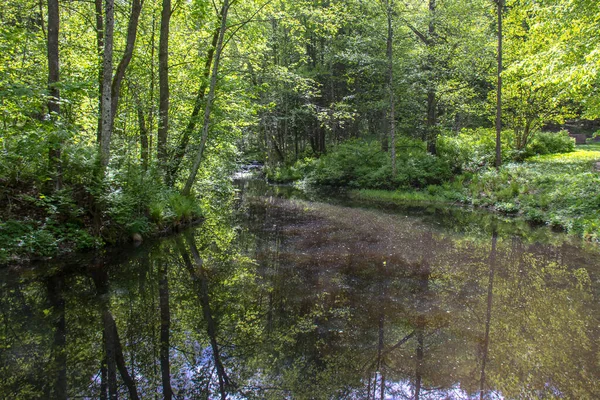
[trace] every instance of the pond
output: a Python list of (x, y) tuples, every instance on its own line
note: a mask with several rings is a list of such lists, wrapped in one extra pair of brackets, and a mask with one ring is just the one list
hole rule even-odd
[(344, 199), (343, 194), (307, 195), (289, 188), (270, 187), (255, 181), (240, 181), (239, 198), (228, 212), (214, 211), (203, 225), (166, 239), (108, 252), (101, 257), (89, 255), (25, 268), (0, 270), (0, 399), (125, 398), (158, 399), (477, 399), (549, 398), (600, 399), (599, 333), (600, 255), (597, 248), (550, 230), (467, 210), (384, 207)]

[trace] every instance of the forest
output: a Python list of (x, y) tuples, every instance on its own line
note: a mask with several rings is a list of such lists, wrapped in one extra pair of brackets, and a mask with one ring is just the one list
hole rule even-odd
[[(199, 221), (210, 210), (228, 203), (235, 191), (230, 177), (241, 165), (255, 162), (269, 181), (304, 186), (333, 186), (350, 190), (351, 196), (378, 201), (459, 203), (519, 215), (533, 222), (554, 226), (596, 242), (600, 237), (600, 183), (595, 162), (600, 159), (600, 147), (593, 142), (599, 133), (600, 4), (592, 0), (293, 0), (17, 0), (4, 3), (0, 13), (0, 263), (46, 257), (149, 237)], [(584, 135), (589, 144), (576, 147), (568, 133)]]
[(41, 399), (384, 399), (599, 399), (600, 390), (600, 3), (596, 0), (10, 0), (0, 6), (0, 398), (20, 400)]

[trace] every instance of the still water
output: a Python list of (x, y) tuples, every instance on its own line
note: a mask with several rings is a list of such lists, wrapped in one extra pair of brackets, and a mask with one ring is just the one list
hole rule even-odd
[(228, 212), (214, 211), (202, 225), (174, 237), (109, 253), (101, 257), (83, 256), (24, 269), (6, 268), (0, 272), (0, 399), (130, 398), (151, 399), (546, 399), (600, 399), (600, 305), (600, 254), (597, 249), (551, 231), (468, 211), (384, 208), (334, 198), (328, 201), (249, 181), (240, 183), (239, 199)]

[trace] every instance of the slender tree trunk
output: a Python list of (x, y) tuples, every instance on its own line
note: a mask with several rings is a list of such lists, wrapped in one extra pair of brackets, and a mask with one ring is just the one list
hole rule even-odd
[[(48, 84), (49, 98), (47, 106), (50, 114), (51, 121), (57, 121), (60, 116), (60, 92), (58, 87), (59, 79), (59, 32), (60, 26), (59, 7), (58, 0), (48, 0), (48, 26), (47, 45), (48, 67)], [(62, 140), (55, 133), (52, 137), (49, 148), (49, 164), (52, 175), (53, 185), (53, 190), (60, 190), (62, 187), (62, 169), (61, 160)]]
[(142, 6), (141, 4), (141, 0), (132, 0), (132, 4), (127, 33), (125, 51), (116, 69), (114, 77), (112, 81), (111, 94), (111, 131), (114, 130), (114, 123), (117, 112), (118, 105), (120, 97), (120, 91), (126, 70), (132, 58), (137, 35), (137, 29)]
[[(433, 80), (431, 75), (428, 82), (427, 101), (427, 119), (426, 128), (428, 137), (427, 140), (427, 151), (431, 154), (437, 154), (437, 130), (436, 126), (437, 122), (437, 105), (435, 81)], [(433, 54), (435, 43), (436, 29), (435, 22), (436, 0), (429, 0), (429, 17), (430, 17), (428, 29), (429, 39), (427, 43), (428, 59), (428, 67), (431, 73), (434, 69), (434, 59)]]
[(502, 48), (503, 37), (502, 28), (502, 16), (504, 4), (504, 0), (497, 0), (498, 38), (497, 61), (497, 84), (496, 119), (496, 150), (495, 165), (497, 169), (502, 165), (501, 152), (501, 141), (502, 119), (502, 102), (501, 104), (502, 96), (502, 63), (503, 59)]
[(97, 140), (98, 146), (101, 142), (102, 132), (102, 104), (103, 82), (103, 64), (104, 40), (104, 32), (103, 13), (102, 0), (94, 0), (95, 7), (97, 52), (98, 58), (98, 109)]
[(163, 394), (165, 400), (171, 400), (173, 397), (173, 392), (170, 379), (170, 361), (169, 357), (170, 343), (170, 318), (169, 295), (169, 289), (166, 262), (160, 268), (159, 293), (160, 315), (160, 359)]
[(112, 78), (113, 56), (113, 42), (114, 20), (114, 0), (105, 0), (104, 41), (103, 56), (102, 103), (101, 111), (102, 115), (100, 149), (100, 164), (102, 175), (110, 160), (110, 145), (112, 134), (112, 109), (111, 105), (112, 97)]
[(224, 0), (221, 12), (221, 23), (219, 31), (219, 35), (215, 52), (215, 53), (209, 91), (205, 107), (202, 135), (200, 146), (184, 188), (182, 194), (186, 196), (190, 194), (191, 190), (196, 178), (199, 167), (203, 157), (203, 153), (207, 142), (210, 122), (210, 116), (215, 95), (218, 71), (223, 45), (224, 37), (227, 25), (227, 17), (229, 9), (229, 0)]
[(397, 173), (396, 166), (396, 141), (395, 132), (396, 128), (395, 113), (394, 77), (393, 74), (393, 10), (394, 4), (393, 0), (386, 0), (388, 30), (387, 41), (388, 76), (388, 86), (390, 106), (390, 112), (389, 119), (390, 129), (389, 133), (391, 149), (391, 155), (392, 177), (395, 177)]
[(207, 58), (204, 67), (201, 83), (197, 93), (193, 109), (188, 122), (184, 130), (180, 141), (176, 148), (170, 161), (169, 171), (167, 179), (167, 183), (170, 187), (173, 185), (183, 158), (185, 155), (188, 144), (198, 122), (201, 109), (205, 99), (206, 91), (209, 85), (211, 68), (215, 51), (218, 41), (220, 29), (215, 29), (209, 49), (207, 54)]
[(142, 164), (143, 171), (147, 171), (149, 163), (149, 152), (148, 131), (148, 127), (146, 121), (143, 107), (140, 103), (139, 99), (137, 99), (137, 110), (138, 122), (140, 134), (140, 147), (141, 151), (140, 153)]
[(155, 56), (155, 44), (156, 22), (156, 16), (153, 9), (152, 22), (152, 27), (150, 45), (150, 93), (148, 115), (147, 119), (148, 139), (148, 159), (151, 159), (153, 152), (153, 132), (155, 112), (155, 104), (154, 100), (155, 90), (155, 62), (154, 64)]
[(168, 69), (169, 55), (169, 36), (171, 11), (171, 0), (163, 0), (162, 5), (161, 21), (159, 45), (159, 119), (157, 141), (157, 158), (162, 171), (166, 173), (167, 163), (167, 143), (169, 124), (169, 99), (170, 95), (169, 86), (169, 73)]

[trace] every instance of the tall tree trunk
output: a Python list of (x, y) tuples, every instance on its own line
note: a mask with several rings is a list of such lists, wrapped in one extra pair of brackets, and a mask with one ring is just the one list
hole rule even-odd
[(166, 262), (160, 267), (159, 290), (160, 318), (160, 358), (161, 372), (163, 391), (163, 396), (165, 400), (171, 400), (173, 396), (173, 392), (170, 380), (170, 361), (169, 357), (170, 343), (170, 318), (169, 295), (169, 289)]
[[(105, 21), (102, 18), (102, 0), (95, 0), (97, 39), (98, 50), (102, 52), (102, 65), (100, 69), (101, 82), (100, 87), (101, 92), (100, 109), (100, 121), (97, 138), (100, 148), (100, 157), (102, 172), (110, 162), (110, 145), (119, 102), (122, 83), (127, 68), (132, 58), (134, 49), (141, 10), (141, 0), (132, 0), (132, 4), (127, 33), (125, 50), (113, 77), (112, 68), (113, 64), (114, 0), (105, 0)], [(102, 31), (104, 21), (105, 23), (103, 35)]]
[(388, 29), (387, 42), (388, 77), (388, 86), (390, 106), (389, 125), (390, 128), (389, 133), (391, 149), (391, 155), (392, 177), (395, 177), (397, 172), (396, 167), (396, 141), (395, 132), (396, 128), (395, 113), (395, 104), (393, 67), (393, 9), (394, 5), (393, 0), (386, 0), (387, 18)]
[(112, 109), (111, 105), (112, 97), (112, 78), (113, 56), (114, 9), (114, 0), (105, 0), (104, 40), (103, 57), (103, 74), (102, 83), (101, 116), (102, 114), (100, 145), (100, 165), (102, 174), (103, 174), (110, 159), (110, 144), (112, 133)]
[[(49, 98), (47, 106), (50, 115), (51, 121), (57, 121), (60, 115), (60, 92), (58, 87), (59, 79), (59, 30), (60, 26), (59, 7), (58, 0), (48, 0), (48, 28), (47, 45), (48, 67), (48, 84)], [(62, 140), (57, 135), (53, 134), (50, 142), (49, 153), (49, 164), (52, 175), (53, 189), (59, 191), (62, 187), (62, 169), (61, 160)]]
[(178, 144), (173, 153), (168, 170), (167, 183), (170, 187), (173, 185), (181, 164), (191, 137), (195, 129), (198, 122), (201, 109), (205, 99), (206, 91), (209, 85), (211, 68), (215, 51), (218, 41), (220, 29), (215, 29), (210, 46), (207, 53), (207, 58), (205, 62), (201, 83), (195, 98), (194, 107), (190, 116), (188, 123), (185, 128)]
[(94, 0), (95, 7), (97, 52), (99, 62), (98, 67), (98, 102), (97, 137), (98, 146), (101, 142), (102, 132), (102, 104), (103, 82), (103, 64), (104, 38), (104, 29), (102, 0)]
[(166, 173), (167, 163), (167, 143), (169, 124), (169, 99), (170, 95), (169, 86), (169, 74), (168, 67), (169, 57), (168, 53), (169, 49), (169, 36), (171, 11), (171, 0), (163, 0), (162, 5), (161, 22), (159, 44), (159, 119), (157, 141), (157, 158), (162, 171)]
[(139, 99), (137, 99), (137, 110), (138, 122), (140, 134), (140, 147), (141, 151), (140, 153), (143, 171), (147, 171), (149, 163), (149, 153), (148, 130), (148, 126), (145, 117), (144, 109), (140, 103)]
[(137, 29), (142, 6), (141, 4), (141, 0), (132, 0), (132, 4), (131, 9), (126, 40), (126, 45), (124, 53), (116, 69), (114, 77), (112, 81), (111, 94), (111, 132), (114, 128), (114, 123), (117, 112), (118, 105), (120, 97), (120, 91), (126, 70), (132, 58), (137, 35)]
[(219, 31), (219, 35), (215, 52), (208, 96), (205, 107), (202, 135), (200, 146), (184, 188), (182, 194), (186, 196), (190, 194), (191, 190), (196, 178), (199, 167), (203, 157), (203, 154), (208, 136), (210, 121), (210, 116), (215, 95), (218, 71), (223, 45), (224, 37), (227, 25), (227, 17), (229, 9), (229, 0), (224, 0), (221, 12), (221, 23)]
[(502, 63), (503, 59), (502, 48), (503, 37), (502, 28), (502, 16), (504, 4), (504, 0), (497, 0), (498, 43), (497, 56), (497, 89), (496, 112), (496, 150), (495, 165), (497, 169), (502, 165), (501, 152), (502, 108), (501, 99), (502, 101)]
[[(426, 128), (428, 137), (427, 138), (427, 151), (431, 154), (437, 154), (437, 105), (435, 81), (429, 76), (427, 95), (427, 119)], [(433, 54), (435, 43), (436, 29), (435, 22), (436, 0), (429, 0), (429, 19), (427, 48), (428, 54), (428, 68), (433, 74), (434, 66), (434, 59)]]
[(155, 113), (155, 94), (156, 76), (154, 59), (155, 61), (156, 39), (156, 15), (153, 9), (152, 22), (152, 26), (150, 46), (151, 46), (150, 51), (150, 93), (148, 114), (147, 123), (149, 134), (149, 141), (148, 145), (149, 159), (151, 159), (153, 152), (153, 132)]

